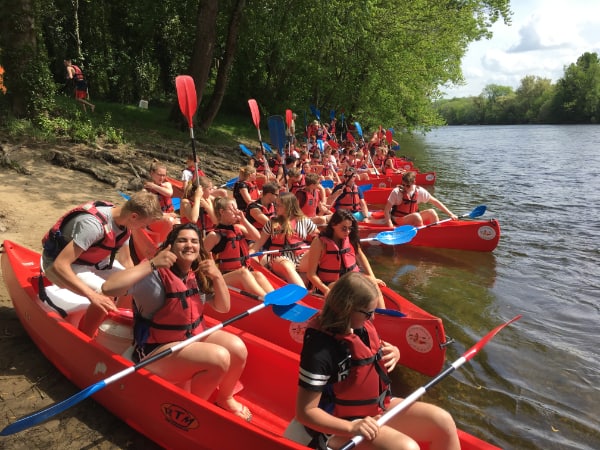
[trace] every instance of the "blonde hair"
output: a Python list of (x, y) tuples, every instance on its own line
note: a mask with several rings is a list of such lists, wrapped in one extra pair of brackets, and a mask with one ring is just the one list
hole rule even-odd
[(129, 214), (136, 213), (142, 218), (151, 218), (159, 221), (163, 215), (157, 195), (146, 191), (140, 191), (132, 195), (122, 207), (122, 211)]
[(167, 166), (163, 163), (156, 159), (154, 159), (151, 164), (149, 169), (150, 173), (154, 173), (159, 169), (165, 168), (163, 169), (167, 170)]
[(217, 197), (219, 198), (215, 198), (213, 205), (215, 216), (220, 220), (222, 212), (223, 211), (231, 204), (236, 204), (236, 203), (235, 199), (227, 197)]
[(246, 180), (249, 176), (256, 173), (256, 168), (252, 166), (248, 165), (240, 168), (239, 173), (239, 180), (242, 181)]
[(345, 333), (350, 327), (352, 313), (359, 310), (366, 310), (374, 299), (379, 299), (382, 295), (376, 283), (370, 278), (365, 275), (358, 272), (349, 272), (338, 279), (333, 285), (327, 296), (321, 313), (318, 319), (321, 327), (323, 330), (335, 333)]

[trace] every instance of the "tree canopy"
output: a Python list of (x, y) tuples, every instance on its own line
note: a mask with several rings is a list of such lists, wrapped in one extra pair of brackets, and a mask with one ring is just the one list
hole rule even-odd
[[(4, 100), (15, 115), (35, 115), (49, 106), (40, 100), (51, 97), (64, 81), (63, 59), (72, 58), (83, 68), (94, 96), (110, 101), (136, 103), (142, 98), (155, 102), (172, 102), (174, 97), (174, 77), (185, 72), (193, 76), (201, 103), (201, 127), (207, 128), (220, 108), (244, 110), (247, 98), (256, 98), (264, 111), (277, 114), (289, 107), (300, 112), (312, 104), (325, 110), (347, 111), (367, 123), (380, 123), (409, 128), (434, 125), (441, 122), (431, 102), (440, 96), (439, 86), (462, 81), (460, 62), (470, 42), (489, 37), (492, 24), (499, 20), (510, 23), (509, 0), (416, 0), (405, 2), (390, 0), (366, 0), (361, 2), (290, 0), (165, 0), (161, 2), (144, 0), (113, 2), (105, 0), (2, 0), (4, 17), (0, 33), (0, 64), (5, 67), (4, 83), (8, 90)], [(21, 78), (29, 79), (30, 86), (25, 86)]]

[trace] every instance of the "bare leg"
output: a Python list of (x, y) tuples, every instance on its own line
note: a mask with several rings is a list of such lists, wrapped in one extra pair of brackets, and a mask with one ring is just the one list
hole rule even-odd
[(296, 284), (300, 286), (305, 287), (304, 283), (297, 271), (294, 263), (286, 258), (280, 257), (275, 259), (271, 262), (272, 270), (279, 276), (285, 279), (289, 283)]

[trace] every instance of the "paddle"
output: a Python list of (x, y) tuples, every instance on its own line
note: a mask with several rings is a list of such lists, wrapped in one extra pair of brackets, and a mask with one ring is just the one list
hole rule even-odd
[(255, 157), (254, 156), (254, 153), (243, 144), (239, 144), (239, 146), (242, 152), (243, 153), (247, 156), (251, 158)]
[(355, 127), (358, 134), (361, 138), (362, 140), (363, 136), (363, 132), (361, 127), (359, 123), (360, 122), (354, 122)]
[(398, 245), (410, 242), (414, 238), (417, 233), (417, 229), (405, 229), (403, 230), (396, 230), (380, 232), (376, 236), (362, 239), (360, 240), (361, 242), (378, 241), (383, 244), (390, 245)]
[(259, 141), (261, 148), (264, 148), (261, 136), (260, 127), (260, 115), (259, 108), (255, 99), (249, 99), (248, 102), (251, 112), (253, 122), (257, 130), (258, 136)]
[(269, 153), (273, 153), (273, 151), (271, 147), (268, 143), (264, 142), (263, 141), (263, 146)]
[[(290, 305), (273, 305), (273, 310), (276, 315), (283, 319), (291, 322), (300, 323), (304, 322), (310, 319), (317, 311), (316, 309), (306, 306), (294, 303)], [(263, 301), (263, 297), (236, 287), (228, 286), (229, 289), (240, 294), (259, 301)]]
[(363, 193), (373, 188), (373, 184), (366, 184), (364, 185), (358, 185), (357, 188), (360, 193)]
[[(486, 211), (487, 207), (484, 205), (480, 205), (475, 207), (471, 212), (458, 216), (459, 219), (468, 217), (472, 219), (482, 216)], [(398, 231), (402, 229), (407, 230), (408, 228), (412, 228), (416, 231), (437, 225), (453, 220), (451, 218), (447, 218), (439, 221), (434, 222), (430, 224), (424, 225), (419, 227), (415, 227), (410, 225), (405, 225), (395, 228), (394, 231)]]
[[(180, 209), (181, 199), (177, 197), (172, 197), (171, 199), (174, 210), (176, 211)], [(121, 191), (118, 191), (118, 192), (122, 198), (126, 199), (124, 200), (129, 200), (130, 198), (131, 197), (127, 194)]]
[(320, 181), (321, 186), (323, 186), (325, 188), (330, 188), (330, 189), (334, 187), (334, 183), (333, 180), (327, 179)]
[(317, 119), (320, 123), (321, 119), (320, 114), (320, 110), (318, 110), (313, 104), (309, 105), (310, 109), (312, 113)]
[(84, 389), (71, 397), (33, 414), (19, 419), (6, 427), (0, 432), (0, 436), (7, 436), (37, 425), (86, 399), (110, 384), (148, 365), (173, 353), (196, 341), (200, 340), (234, 322), (250, 315), (270, 305), (290, 305), (298, 301), (307, 294), (307, 289), (293, 284), (289, 284), (265, 295), (264, 302), (200, 333), (176, 344), (172, 347), (148, 358)]
[(233, 187), (238, 180), (239, 182), (239, 177), (234, 177), (226, 182), (219, 187), (221, 188), (225, 187), (230, 189), (233, 188)]
[(199, 186), (198, 167), (193, 126), (193, 117), (197, 108), (197, 96), (194, 81), (192, 77), (188, 75), (181, 75), (176, 77), (176, 89), (178, 97), (178, 102), (182, 113), (187, 118), (189, 127), (196, 177), (195, 176), (196, 182)]
[[(419, 398), (423, 395), (432, 387), (441, 381), (465, 363), (471, 360), (493, 337), (505, 327), (521, 318), (521, 314), (517, 316), (505, 323), (498, 326), (491, 331), (453, 363), (446, 369), (439, 374), (425, 385), (419, 388), (399, 403), (387, 411), (377, 421), (377, 425), (383, 426), (396, 415), (410, 406)], [(340, 450), (349, 450), (353, 448), (364, 440), (362, 434), (354, 437), (341, 447)]]

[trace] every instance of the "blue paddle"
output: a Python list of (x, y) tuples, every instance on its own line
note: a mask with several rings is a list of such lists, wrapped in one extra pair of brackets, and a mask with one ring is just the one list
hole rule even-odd
[[(415, 227), (410, 225), (404, 225), (394, 228), (393, 231), (397, 231), (408, 232), (409, 229), (414, 229), (415, 233), (419, 230), (441, 224), (453, 220), (450, 218), (445, 219), (425, 225), (419, 227)], [(480, 205), (475, 207), (471, 212), (458, 216), (459, 219), (468, 217), (472, 219), (482, 216), (486, 211), (487, 207), (484, 205)]]
[(271, 147), (268, 143), (264, 142), (263, 143), (263, 147), (270, 153), (274, 153)]
[(305, 288), (292, 284), (288, 284), (264, 296), (264, 302), (200, 333), (176, 344), (172, 347), (148, 358), (84, 389), (78, 393), (62, 401), (28, 416), (19, 419), (6, 427), (0, 432), (0, 436), (5, 436), (13, 434), (39, 424), (77, 404), (116, 381), (144, 367), (181, 349), (190, 344), (206, 337), (211, 334), (236, 321), (246, 317), (270, 305), (287, 306), (295, 303), (304, 297), (308, 292)]
[(358, 185), (357, 187), (359, 192), (364, 193), (364, 192), (369, 190), (372, 189), (373, 185), (371, 184), (367, 184), (363, 185)]
[(251, 158), (255, 157), (254, 156), (254, 153), (243, 144), (239, 144), (239, 146), (242, 152), (243, 153), (247, 156)]
[[(180, 209), (181, 199), (177, 197), (172, 197), (171, 199), (174, 210), (176, 211)], [(130, 198), (131, 197), (127, 194), (121, 191), (118, 191), (118, 192), (121, 196), (123, 198), (126, 200), (129, 200)]]
[(333, 180), (327, 179), (323, 180), (321, 180), (320, 184), (325, 188), (330, 188), (330, 189), (334, 187), (334, 183)]
[(239, 177), (234, 177), (226, 182), (219, 187), (221, 188), (225, 187), (229, 189), (232, 189), (236, 182), (239, 181)]
[(283, 156), (284, 152), (284, 148), (286, 144), (285, 127), (285, 122), (283, 117), (278, 115), (268, 117), (268, 126), (270, 138), (274, 145), (278, 150), (279, 154)]
[(397, 245), (404, 244), (409, 242), (416, 236), (417, 232), (416, 228), (412, 227), (412, 229), (397, 230), (385, 231), (378, 233), (376, 236), (367, 238), (361, 239), (361, 242), (377, 241), (383, 244), (388, 245)]
[[(273, 305), (273, 311), (278, 317), (291, 322), (301, 323), (306, 321), (312, 317), (316, 313), (315, 309), (310, 307), (294, 303), (290, 305)], [(228, 286), (229, 290), (236, 292), (259, 301), (263, 301), (262, 297), (250, 292), (232, 286)]]
[(360, 122), (355, 122), (354, 124), (357, 132), (360, 137), (363, 138), (363, 132), (360, 124), (358, 123)]

